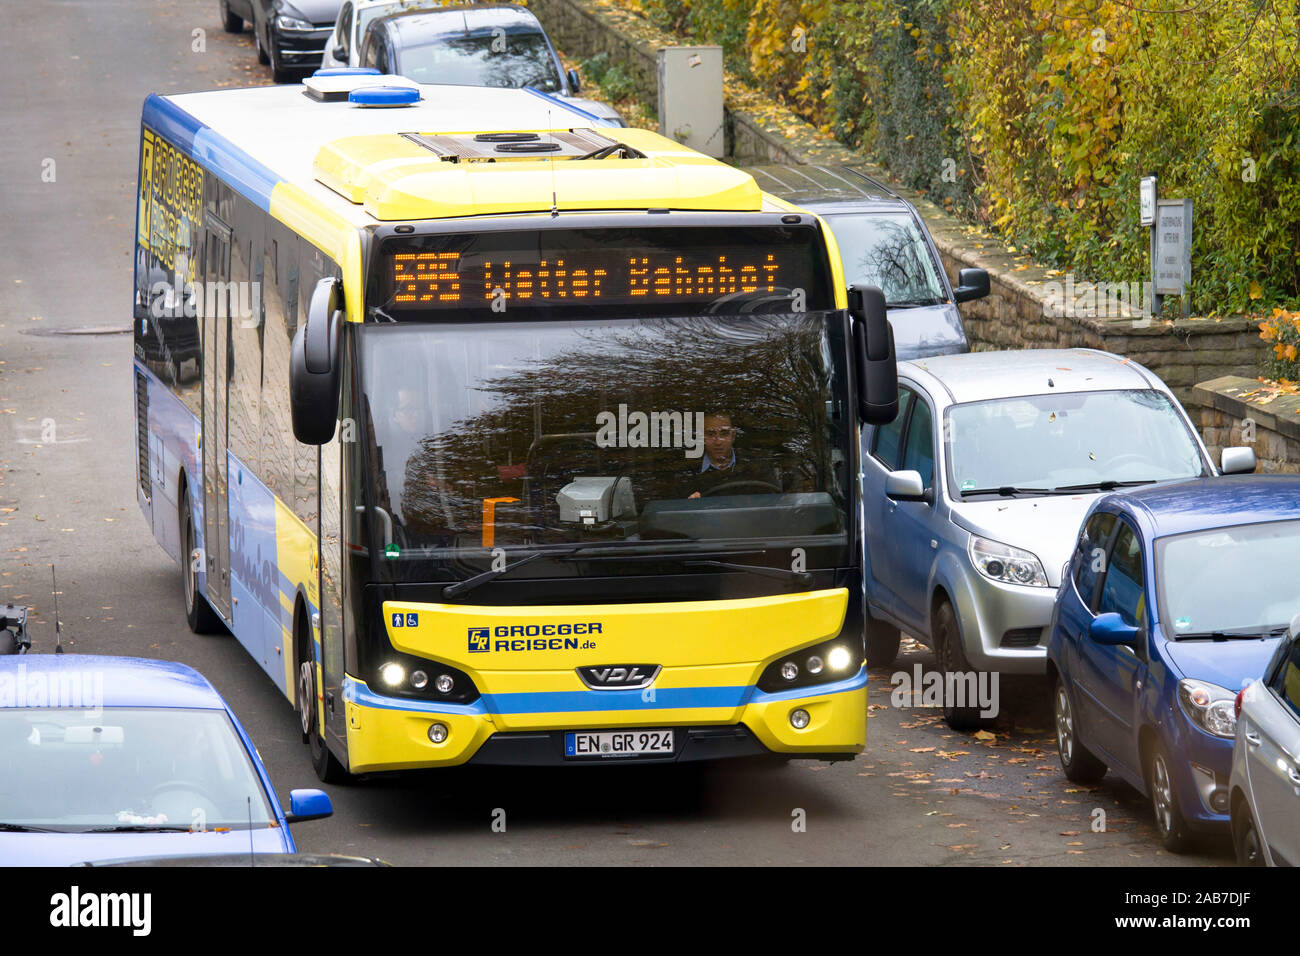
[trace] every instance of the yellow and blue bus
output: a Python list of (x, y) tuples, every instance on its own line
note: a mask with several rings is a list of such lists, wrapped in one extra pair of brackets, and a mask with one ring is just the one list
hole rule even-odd
[(139, 503), (159, 542), (181, 565), (188, 622), (196, 633), (229, 629), (297, 709), (319, 776), (480, 763), (673, 762), (747, 755), (849, 759), (865, 747), (866, 703), (860, 546), (858, 425), (891, 419), (896, 409), (894, 350), (879, 290), (846, 290), (834, 238), (817, 218), (761, 193), (751, 176), (646, 130), (611, 128), (536, 91), (425, 86), (347, 73), (277, 87), (148, 97), (141, 121), (134, 321)]

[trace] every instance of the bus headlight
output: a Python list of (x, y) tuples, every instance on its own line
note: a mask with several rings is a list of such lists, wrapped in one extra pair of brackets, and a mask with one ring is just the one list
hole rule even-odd
[(757, 685), (761, 691), (771, 692), (832, 682), (850, 677), (862, 667), (864, 652), (860, 641), (847, 637), (841, 637), (785, 654), (765, 667)]
[(479, 692), (468, 674), (447, 664), (396, 651), (390, 647), (381, 651), (382, 659), (368, 667), (363, 666), (362, 671), (371, 675), (365, 680), (369, 685), (387, 696), (404, 697), (458, 704), (467, 704), (479, 699)]

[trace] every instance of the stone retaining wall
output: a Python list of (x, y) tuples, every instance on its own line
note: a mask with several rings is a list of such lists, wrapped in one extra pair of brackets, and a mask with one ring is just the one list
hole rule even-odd
[(1270, 390), (1254, 379), (1235, 376), (1224, 376), (1195, 386), (1195, 401), (1199, 405), (1201, 434), (1215, 459), (1224, 447), (1247, 445), (1255, 449), (1260, 472), (1300, 473), (1300, 396), (1282, 395), (1269, 400)]

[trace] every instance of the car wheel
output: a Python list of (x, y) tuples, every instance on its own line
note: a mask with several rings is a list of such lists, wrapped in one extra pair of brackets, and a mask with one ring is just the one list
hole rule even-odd
[(1252, 815), (1248, 803), (1243, 799), (1238, 813), (1234, 815), (1232, 822), (1232, 833), (1237, 862), (1246, 866), (1264, 866), (1266, 863)]
[(1090, 784), (1099, 781), (1107, 772), (1107, 765), (1090, 752), (1081, 742), (1068, 688), (1063, 680), (1058, 675), (1053, 682), (1054, 712), (1059, 759), (1066, 778), (1072, 782)]
[(1191, 847), (1191, 838), (1189, 829), (1178, 805), (1178, 799), (1172, 780), (1169, 758), (1161, 744), (1154, 741), (1148, 758), (1147, 779), (1157, 831), (1163, 846), (1172, 853), (1183, 853)]
[(244, 22), (243, 18), (232, 13), (229, 8), (228, 0), (220, 0), (219, 4), (219, 8), (222, 25), (225, 32), (236, 34), (242, 32), (244, 26)]
[(314, 644), (306, 625), (300, 625), (300, 652), (299, 675), (296, 700), (304, 742), (309, 744), (313, 769), (321, 782), (335, 784), (348, 782), (353, 777), (328, 749), (319, 726), (319, 695), (317, 687), (317, 668), (314, 656)]
[(273, 40), (268, 44), (269, 60), (273, 81), (278, 84), (283, 84), (291, 82), (294, 78), (293, 72), (285, 68), (281, 62)]
[(259, 63), (267, 65), (270, 61), (262, 41), (262, 33), (257, 28), (255, 23), (254, 25), (255, 43), (256, 51)]
[(871, 667), (884, 667), (893, 664), (897, 657), (901, 641), (901, 633), (898, 628), (872, 618), (868, 615), (865, 622), (865, 639), (867, 663)]
[(192, 632), (198, 634), (219, 634), (228, 632), (224, 622), (208, 603), (206, 597), (198, 592), (197, 572), (194, 567), (197, 538), (187, 489), (183, 494), (180, 527), (182, 546), (181, 561), (186, 615), (188, 624)]
[[(935, 611), (932, 635), (939, 670), (942, 675), (970, 673), (971, 669), (963, 647), (955, 613), (950, 603), (944, 600)], [(955, 730), (969, 730), (978, 728), (982, 723), (979, 704), (956, 706), (947, 693), (949, 682), (944, 679), (943, 714), (948, 725)], [(952, 686), (967, 686), (963, 683)]]

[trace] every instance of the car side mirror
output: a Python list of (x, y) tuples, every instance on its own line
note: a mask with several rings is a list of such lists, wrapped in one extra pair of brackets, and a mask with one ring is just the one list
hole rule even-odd
[(580, 92), (581, 86), (579, 75), (575, 69), (571, 69), (567, 71), (567, 76), (571, 94), (576, 94)]
[(1257, 466), (1257, 459), (1253, 448), (1242, 446), (1224, 448), (1221, 453), (1220, 470), (1222, 474), (1244, 474), (1255, 473)]
[(332, 54), (333, 58), (345, 64), (348, 62), (348, 54), (346, 49), (342, 45), (338, 45), (333, 48)]
[(317, 789), (295, 789), (290, 792), (290, 812), (285, 815), (286, 822), (290, 824), (328, 817), (332, 815), (332, 804), (330, 798), (324, 791)]
[(987, 271), (981, 268), (968, 268), (960, 270), (958, 287), (953, 290), (955, 301), (959, 303), (986, 297), (990, 294), (990, 285)]
[(885, 487), (885, 496), (894, 501), (920, 501), (931, 502), (934, 494), (925, 488), (920, 473), (914, 470), (904, 470), (887, 473)]
[(291, 348), (290, 387), (291, 418), (295, 437), (304, 444), (324, 445), (333, 437), (337, 423), (341, 376), (341, 353), (343, 302), (341, 283), (336, 278), (325, 278), (318, 282), (311, 296), (307, 322), (295, 332)]
[(1089, 638), (1099, 644), (1112, 646), (1123, 645), (1136, 648), (1140, 628), (1128, 625), (1117, 612), (1107, 612), (1094, 618), (1089, 627)]
[(879, 288), (850, 286), (847, 291), (852, 324), (853, 354), (857, 380), (857, 405), (860, 417), (866, 424), (881, 425), (891, 423), (898, 414), (898, 388), (896, 356), (892, 328), (888, 322), (884, 294)]

